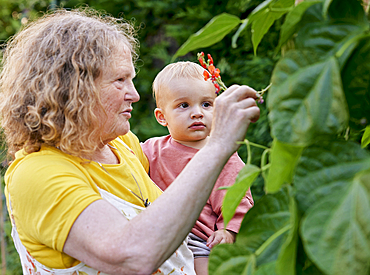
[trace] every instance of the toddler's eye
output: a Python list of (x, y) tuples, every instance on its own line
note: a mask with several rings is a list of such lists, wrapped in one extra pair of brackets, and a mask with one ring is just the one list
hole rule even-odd
[(212, 106), (213, 105), (209, 102), (205, 102), (201, 105), (206, 108), (207, 108)]
[(182, 103), (178, 106), (182, 108), (187, 108), (189, 105), (186, 103)]

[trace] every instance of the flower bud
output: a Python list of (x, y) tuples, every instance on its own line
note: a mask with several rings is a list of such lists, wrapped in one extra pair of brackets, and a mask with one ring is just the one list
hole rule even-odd
[(213, 63), (213, 59), (211, 55), (212, 54), (207, 54), (208, 58), (208, 61), (210, 65), (211, 65), (215, 64)]
[(214, 85), (216, 89), (216, 94), (218, 94), (219, 93), (221, 89), (218, 83), (214, 83)]

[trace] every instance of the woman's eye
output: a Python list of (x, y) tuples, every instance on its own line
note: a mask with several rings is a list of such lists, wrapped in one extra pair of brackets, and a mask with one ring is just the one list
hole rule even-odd
[(178, 106), (182, 108), (187, 108), (189, 105), (186, 103), (182, 103)]
[(122, 82), (124, 81), (124, 78), (121, 78), (117, 79), (117, 81)]

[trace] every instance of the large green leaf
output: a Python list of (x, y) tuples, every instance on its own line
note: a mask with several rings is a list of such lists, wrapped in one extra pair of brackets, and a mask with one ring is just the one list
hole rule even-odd
[[(260, 199), (252, 209), (245, 216), (234, 244), (225, 244), (219, 245), (212, 249), (209, 261), (209, 274), (251, 274), (255, 268), (261, 268), (272, 262), (276, 262), (280, 251), (283, 244), (290, 241), (286, 237), (294, 226), (292, 223), (293, 218), (291, 216), (292, 212), (290, 208), (291, 199), (293, 199), (290, 188), (286, 187), (273, 194), (269, 194)], [(262, 274), (263, 269), (257, 274)]]
[(255, 55), (259, 44), (263, 37), (267, 32), (275, 21), (288, 12), (290, 8), (294, 6), (294, 0), (268, 0), (259, 5), (250, 15), (248, 18), (248, 25), (251, 24), (252, 26), (252, 41)]
[(352, 142), (337, 141), (335, 142), (321, 142), (309, 147), (304, 150), (296, 168), (296, 172), (293, 179), (296, 190), (296, 196), (300, 210), (305, 211), (311, 206), (316, 204), (322, 198), (328, 196), (338, 188), (339, 188), (349, 180), (353, 178), (355, 174), (362, 170), (370, 168), (370, 157), (367, 151), (361, 149), (359, 144)]
[(300, 275), (326, 275), (320, 271), (316, 266), (312, 265), (309, 266), (302, 270), (302, 274)]
[[(300, 26), (303, 26), (311, 23), (324, 21), (324, 18), (322, 13), (323, 5), (321, 0), (320, 2), (322, 3), (318, 3), (309, 7), (305, 12), (302, 17), (301, 21), (302, 25)], [(300, 3), (300, 5), (304, 3), (311, 2), (317, 2), (314, 0), (304, 0), (304, 1)]]
[(172, 61), (175, 60), (176, 57), (184, 55), (191, 51), (199, 48), (203, 48), (208, 47), (220, 41), (232, 30), (242, 22), (237, 16), (225, 13), (222, 13), (211, 20), (201, 29), (196, 33), (190, 36), (188, 39), (173, 56)]
[(321, 56), (321, 59), (325, 59), (331, 56), (335, 55), (339, 58), (340, 68), (347, 59), (352, 52), (354, 48), (352, 45), (356, 46), (358, 42), (363, 36), (367, 29), (360, 25), (350, 24), (346, 22), (334, 22), (329, 21), (325, 22), (317, 22), (306, 24), (303, 28), (298, 31), (297, 36), (295, 40), (297, 48), (309, 50), (318, 52)]
[(276, 260), (278, 256), (284, 237), (290, 229), (290, 218), (289, 203), (291, 195), (288, 188), (284, 187), (279, 192), (272, 194), (268, 194), (257, 201), (254, 207), (250, 209), (244, 218), (236, 239), (236, 243), (246, 247), (257, 255), (257, 266)]
[(325, 137), (336, 134), (344, 129), (348, 123), (348, 108), (342, 88), (341, 79), (338, 64), (335, 58), (331, 57), (324, 61), (315, 63), (315, 55), (310, 52), (294, 51), (290, 51), (284, 58), (279, 61), (273, 73), (272, 79), (272, 83), (267, 100), (267, 106), (270, 111), (269, 118), (271, 125), (272, 136), (277, 138), (281, 142), (289, 143), (301, 146), (306, 146), (312, 143), (319, 138)]
[(266, 264), (264, 264), (258, 267), (258, 268), (254, 274), (255, 275), (274, 275), (276, 274), (275, 270), (276, 262), (273, 261)]
[(220, 275), (226, 274), (231, 275), (238, 275), (242, 274), (246, 267), (255, 264), (255, 256), (245, 246), (236, 244), (221, 244), (214, 247), (211, 251), (209, 259), (209, 264), (208, 268), (209, 270), (209, 274)]
[(345, 181), (343, 185), (317, 202), (306, 211), (306, 216), (302, 219), (301, 234), (305, 249), (308, 255), (315, 264), (327, 274), (345, 274), (368, 275), (370, 270), (370, 170), (357, 173), (354, 178)]
[(281, 275), (296, 275), (296, 260), (297, 256), (298, 236), (298, 231), (299, 219), (297, 205), (294, 197), (290, 197), (290, 203), (289, 207), (291, 215), (290, 220), (291, 227), (284, 242), (276, 264), (276, 274)]
[(363, 25), (368, 27), (369, 24), (366, 15), (365, 11), (363, 7), (363, 0), (345, 0), (347, 1), (339, 0), (325, 0), (323, 8), (323, 14), (328, 16), (332, 20), (338, 20), (342, 21), (351, 22), (355, 24)]
[[(298, 32), (295, 41), (296, 48), (319, 51), (323, 60), (333, 55), (337, 55), (340, 67), (345, 63), (359, 41), (363, 37), (364, 33), (368, 31), (369, 27), (364, 10), (358, 0), (336, 1), (325, 1), (323, 9), (325, 13), (329, 9), (329, 20), (315, 20), (311, 22), (306, 20)], [(304, 2), (306, 5), (310, 2)]]
[(222, 206), (222, 215), (224, 220), (225, 228), (234, 215), (237, 207), (238, 206), (253, 182), (260, 173), (261, 169), (254, 165), (245, 165), (239, 173), (237, 177), (234, 185), (229, 188), (224, 198)]
[(357, 47), (346, 63), (342, 71), (342, 75), (343, 87), (349, 108), (350, 118), (350, 126), (357, 129), (362, 129), (366, 125), (370, 123), (370, 37), (362, 41)]
[(297, 30), (298, 26), (298, 25), (307, 9), (316, 4), (321, 3), (321, 0), (316, 0), (318, 1), (306, 1), (302, 2), (299, 4), (292, 10), (288, 13), (286, 17), (283, 25), (280, 32), (280, 36), (279, 43), (277, 49), (277, 50), (289, 40)]
[(303, 146), (296, 146), (280, 142), (278, 140), (274, 139), (271, 150), (270, 161), (271, 166), (270, 167), (266, 183), (265, 184), (265, 188), (267, 193), (275, 192), (279, 190), (283, 184), (292, 182), (295, 167), (303, 149)]

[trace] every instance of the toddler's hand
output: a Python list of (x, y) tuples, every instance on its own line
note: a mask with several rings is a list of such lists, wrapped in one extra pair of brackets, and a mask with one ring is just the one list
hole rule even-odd
[(208, 239), (207, 241), (207, 245), (209, 248), (213, 248), (216, 245), (220, 243), (233, 243), (235, 240), (236, 233), (226, 230), (222, 229), (224, 230), (218, 230), (213, 233)]

